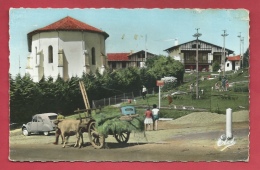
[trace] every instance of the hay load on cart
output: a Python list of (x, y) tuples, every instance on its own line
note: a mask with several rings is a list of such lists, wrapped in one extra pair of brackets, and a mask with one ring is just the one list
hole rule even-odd
[[(93, 115), (91, 114), (91, 110), (88, 99), (83, 82), (79, 82), (82, 94), (86, 108), (86, 109), (82, 110), (78, 110), (74, 112), (78, 112), (81, 120), (80, 112), (84, 112), (85, 117), (85, 121), (79, 125), (79, 132), (82, 133), (87, 132), (89, 137), (90, 142), (92, 146), (99, 149), (103, 147), (105, 143), (105, 138), (109, 135), (113, 135), (117, 141), (117, 142), (122, 143), (127, 143), (129, 139), (131, 131), (144, 131), (144, 116), (137, 114), (136, 110), (134, 106), (126, 106), (122, 107), (117, 111), (113, 109), (103, 113), (97, 113)], [(87, 111), (87, 115), (85, 111)]]
[[(142, 115), (136, 114), (135, 107), (133, 106), (123, 106), (125, 107), (121, 107), (121, 111), (116, 112), (116, 111), (107, 112), (103, 113), (97, 113), (93, 115), (87, 116), (85, 116), (85, 121), (80, 124), (79, 129), (80, 133), (82, 133), (87, 132), (89, 137), (90, 142), (93, 147), (98, 149), (103, 148), (104, 145), (105, 147), (105, 140), (108, 136), (109, 135), (113, 135), (118, 143), (127, 143), (130, 137), (130, 133), (134, 131), (135, 132), (140, 132), (144, 131), (144, 126), (143, 122), (144, 120), (144, 116)], [(82, 119), (81, 116), (80, 119)], [(131, 110), (133, 111), (128, 111)]]
[(134, 106), (123, 106), (125, 107), (121, 107), (119, 112), (102, 113), (94, 115), (93, 118), (94, 118), (96, 122), (95, 124), (96, 128), (99, 133), (100, 134), (106, 137), (109, 135), (114, 135), (114, 136), (119, 143), (127, 143), (127, 142), (132, 131), (139, 132), (144, 130), (144, 125), (143, 123), (144, 119), (143, 115), (136, 114), (136, 110)]

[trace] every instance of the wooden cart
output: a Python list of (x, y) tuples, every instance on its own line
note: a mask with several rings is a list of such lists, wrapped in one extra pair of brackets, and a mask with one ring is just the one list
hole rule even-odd
[[(89, 140), (92, 146), (95, 148), (99, 149), (103, 147), (105, 143), (105, 138), (108, 137), (101, 134), (100, 134), (96, 128), (96, 122), (91, 116), (87, 116), (85, 113), (85, 117), (80, 125), (79, 130), (82, 133), (88, 133)], [(130, 131), (126, 130), (123, 131), (119, 133), (110, 131), (108, 135), (113, 135), (118, 143), (127, 143), (129, 139), (130, 135)], [(121, 108), (121, 111), (123, 111), (123, 113), (127, 113), (128, 111), (128, 114), (124, 114), (118, 119), (121, 119), (123, 121), (135, 116), (134, 114), (130, 115), (129, 114), (129, 110), (131, 109), (135, 111), (135, 108), (132, 106), (126, 106)], [(87, 110), (78, 110), (74, 112), (78, 112), (79, 114), (83, 112), (86, 113), (85, 111), (89, 111)], [(80, 119), (82, 119), (81, 116)]]
[[(88, 132), (89, 140), (94, 148), (99, 149), (103, 147), (105, 143), (105, 138), (108, 136), (105, 136), (99, 133), (95, 127), (96, 121), (92, 118), (91, 113), (92, 110), (97, 110), (95, 109), (91, 109), (89, 103), (87, 95), (83, 82), (80, 81), (79, 83), (86, 109), (82, 110), (77, 110), (74, 112), (81, 114), (83, 111), (85, 116), (80, 125), (79, 130), (82, 133), (86, 132), (87, 134)], [(109, 135), (113, 135), (118, 143), (127, 143), (129, 139), (130, 135), (130, 131), (126, 130), (125, 131), (118, 133), (109, 131)], [(121, 108), (122, 117), (119, 118), (122, 120), (126, 120), (129, 118), (131, 118), (131, 115), (135, 115), (136, 111), (134, 107), (132, 106), (127, 106)], [(78, 118), (82, 119), (81, 117)], [(87, 112), (88, 114), (85, 113)]]

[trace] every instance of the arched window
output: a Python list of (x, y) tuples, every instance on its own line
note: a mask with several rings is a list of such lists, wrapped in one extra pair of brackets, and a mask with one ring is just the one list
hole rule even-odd
[(229, 67), (229, 63), (227, 63), (227, 67)]
[(53, 48), (54, 47), (50, 46), (48, 48), (48, 61), (49, 63), (53, 63)]
[(96, 63), (95, 50), (94, 46), (91, 50), (92, 60), (92, 65), (95, 65)]

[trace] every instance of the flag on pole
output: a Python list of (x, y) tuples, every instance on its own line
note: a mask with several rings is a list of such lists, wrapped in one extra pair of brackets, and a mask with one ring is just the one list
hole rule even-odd
[(122, 39), (124, 39), (125, 35), (124, 33), (121, 38)]
[(138, 35), (136, 33), (134, 36), (135, 41), (136, 40), (138, 39)]

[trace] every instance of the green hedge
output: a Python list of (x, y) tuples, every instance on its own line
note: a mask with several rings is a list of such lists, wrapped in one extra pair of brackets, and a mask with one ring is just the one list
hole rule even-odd
[(248, 84), (236, 84), (238, 85), (234, 85), (233, 90), (235, 92), (249, 92), (249, 89)]

